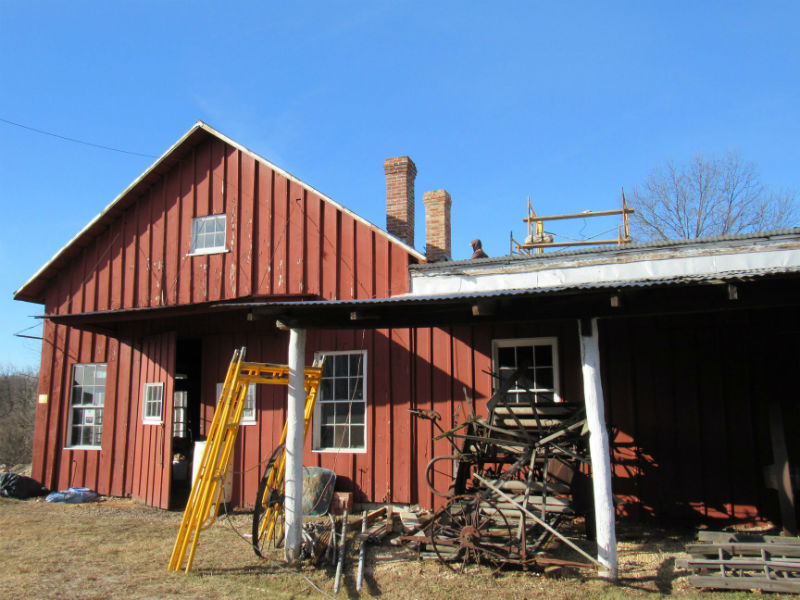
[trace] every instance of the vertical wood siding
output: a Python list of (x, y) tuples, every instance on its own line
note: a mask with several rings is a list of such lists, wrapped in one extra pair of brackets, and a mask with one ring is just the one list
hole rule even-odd
[[(134, 200), (107, 221), (105, 229), (87, 242), (47, 287), (46, 313), (58, 314), (182, 305), (260, 295), (315, 295), (322, 298), (367, 298), (407, 290), (409, 253), (327, 201), (250, 156), (210, 135), (187, 153), (146, 190), (136, 190)], [(80, 483), (105, 494), (133, 496), (149, 504), (165, 507), (168, 500), (171, 407), (176, 338), (173, 334), (150, 339), (110, 339), (48, 322), (45, 327), (39, 393), (48, 395), (48, 402), (37, 405), (34, 457), (35, 474), (52, 489)], [(65, 449), (69, 415), (69, 397), (73, 365), (82, 362), (108, 363), (104, 432), (101, 451)], [(193, 217), (226, 213), (227, 217), (226, 253), (190, 256)], [(141, 426), (142, 386), (150, 381), (164, 381), (164, 426)], [(280, 433), (278, 415), (273, 423), (243, 429), (244, 465), (256, 460)], [(271, 362), (285, 362), (285, 340), (268, 348), (249, 338)], [(282, 391), (258, 391), (276, 416), (283, 410)], [(217, 374), (204, 385), (204, 402), (212, 403)], [(230, 356), (214, 356), (214, 369), (224, 369)], [(390, 254), (395, 269), (388, 269)]]

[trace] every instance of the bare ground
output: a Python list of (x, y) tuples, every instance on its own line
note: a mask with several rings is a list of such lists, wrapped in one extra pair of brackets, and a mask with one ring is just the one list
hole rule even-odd
[[(280, 550), (268, 561), (257, 558), (240, 534), (250, 530), (249, 514), (223, 516), (202, 534), (191, 574), (168, 572), (167, 565), (182, 514), (149, 508), (124, 499), (109, 499), (82, 505), (50, 504), (40, 500), (19, 501), (0, 498), (0, 598), (100, 600), (104, 599), (309, 598), (333, 596), (333, 569), (304, 566), (287, 569), (280, 560)], [(618, 532), (621, 581), (614, 585), (587, 573), (558, 571), (548, 576), (513, 570), (495, 575), (477, 567), (465, 574), (456, 574), (434, 561), (420, 561), (414, 551), (388, 546), (368, 546), (368, 560), (362, 597), (393, 599), (419, 599), (474, 598), (515, 600), (593, 598), (751, 598), (749, 593), (703, 592), (688, 587), (685, 574), (675, 569), (675, 563), (690, 537), (683, 533), (621, 527)], [(357, 553), (353, 547), (349, 553), (340, 597), (360, 597), (355, 588)]]

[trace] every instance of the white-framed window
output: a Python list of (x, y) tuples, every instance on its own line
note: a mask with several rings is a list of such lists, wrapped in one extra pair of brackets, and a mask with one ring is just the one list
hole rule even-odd
[(508, 402), (560, 402), (558, 364), (557, 337), (542, 337), (540, 338), (505, 339), (492, 340), (492, 353), (493, 373), (499, 374), (499, 380), (495, 380), (495, 386), (504, 381), (518, 369), (521, 369), (521, 374), (514, 383), (508, 393)]
[[(248, 389), (242, 414), (240, 421), (240, 425), (252, 425), (257, 423), (257, 390), (258, 384), (250, 383)], [(224, 384), (222, 381), (216, 384), (216, 401), (218, 403), (221, 396)]]
[(226, 251), (226, 214), (220, 214), (194, 218), (192, 222), (192, 239), (191, 254), (206, 254), (222, 252)]
[(188, 392), (184, 390), (179, 391), (175, 391), (173, 395), (173, 437), (182, 438), (188, 437)]
[(159, 382), (144, 383), (143, 398), (143, 405), (142, 422), (145, 424), (162, 424), (163, 396), (164, 384)]
[(366, 350), (319, 352), (315, 354), (315, 361), (324, 358), (323, 372), (315, 408), (313, 446), (314, 451), (339, 451), (362, 452), (366, 451), (366, 365), (367, 355)]
[(90, 363), (88, 364), (74, 364), (73, 369), (73, 375), (70, 390), (70, 404), (69, 447), (76, 448), (100, 448), (102, 436), (103, 413), (106, 388), (106, 375), (107, 365), (103, 363)]

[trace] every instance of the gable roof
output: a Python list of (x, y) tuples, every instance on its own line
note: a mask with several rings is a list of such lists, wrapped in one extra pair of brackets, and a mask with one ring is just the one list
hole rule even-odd
[(14, 299), (40, 303), (43, 303), (43, 295), (48, 283), (64, 265), (100, 234), (109, 223), (137, 200), (138, 195), (174, 167), (183, 157), (204, 140), (213, 137), (233, 147), (317, 196), (402, 248), (420, 261), (426, 261), (425, 255), (342, 205), (280, 167), (238, 143), (201, 121), (198, 122), (191, 128), (80, 231), (14, 293)]

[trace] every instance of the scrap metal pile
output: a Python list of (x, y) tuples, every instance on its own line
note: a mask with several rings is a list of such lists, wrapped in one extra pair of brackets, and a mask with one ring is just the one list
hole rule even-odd
[[(497, 570), (508, 564), (530, 567), (553, 565), (590, 568), (598, 561), (557, 528), (566, 520), (589, 507), (588, 476), (590, 462), (586, 443), (587, 429), (583, 406), (575, 403), (537, 401), (519, 385), (520, 370), (500, 383), (487, 405), (488, 416), (480, 417), (473, 414), (468, 402), (469, 419), (445, 432), (439, 424), (440, 416), (433, 411), (411, 410), (416, 417), (431, 420), (440, 432), (433, 440), (447, 439), (453, 452), (432, 458), (426, 469), (426, 480), (433, 493), (447, 498), (447, 504), (435, 513), (424, 528), (424, 535), (406, 536), (407, 540), (429, 546), (442, 563), (461, 572), (469, 563), (483, 563)], [(591, 563), (564, 560), (545, 555), (543, 549), (554, 536)]]

